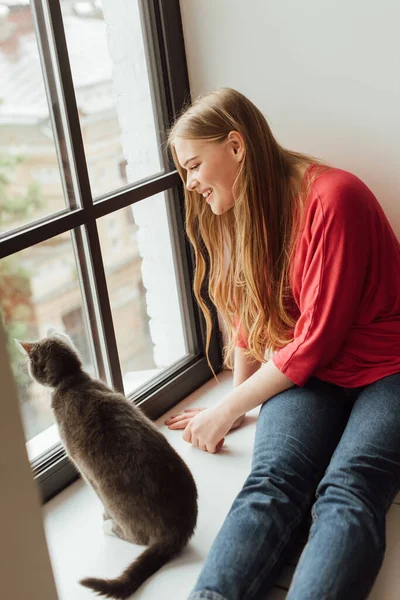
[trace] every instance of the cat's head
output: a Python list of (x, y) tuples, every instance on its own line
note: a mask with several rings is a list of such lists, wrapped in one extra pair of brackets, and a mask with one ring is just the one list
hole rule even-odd
[(18, 340), (15, 341), (24, 349), (29, 358), (28, 369), (32, 378), (41, 384), (46, 386), (55, 387), (61, 383), (66, 377), (76, 374), (81, 370), (82, 364), (78, 354), (73, 345), (69, 337), (65, 334), (51, 330), (46, 338), (35, 342), (25, 342)]

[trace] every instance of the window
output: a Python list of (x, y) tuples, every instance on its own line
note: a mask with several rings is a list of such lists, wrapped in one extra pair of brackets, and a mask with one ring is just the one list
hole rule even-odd
[[(205, 327), (191, 290), (193, 256), (184, 233), (183, 204), (180, 181), (165, 152), (165, 131), (189, 94), (178, 0), (115, 0), (7, 1), (0, 6), (0, 68), (2, 75), (0, 108), (0, 310), (7, 332), (9, 356), (18, 388), (28, 452), (45, 500), (51, 497), (77, 476), (62, 449), (51, 411), (49, 391), (31, 381), (26, 370), (26, 360), (14, 343), (13, 338), (30, 340), (45, 336), (50, 327), (67, 332), (80, 352), (86, 370), (127, 395), (153, 419), (211, 377), (204, 350)], [(219, 342), (216, 330), (209, 350), (213, 367), (217, 372), (220, 366)]]

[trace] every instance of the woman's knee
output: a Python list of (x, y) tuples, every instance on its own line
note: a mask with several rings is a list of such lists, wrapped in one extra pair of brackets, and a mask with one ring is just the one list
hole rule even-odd
[(385, 520), (387, 507), (384, 499), (369, 478), (357, 471), (358, 470), (347, 467), (329, 468), (319, 484), (316, 493), (316, 500), (312, 508), (313, 522), (319, 521), (323, 523), (327, 520), (334, 521), (339, 524), (346, 524), (356, 534), (360, 530), (364, 536), (367, 531), (381, 549), (385, 546)]
[(320, 467), (307, 457), (306, 449), (299, 447), (290, 436), (276, 435), (270, 438), (263, 448), (254, 453), (252, 469), (243, 487), (243, 494), (247, 497), (257, 498), (265, 502), (270, 501), (274, 502), (278, 501), (291, 504), (303, 512), (305, 508), (310, 506), (320, 475)]

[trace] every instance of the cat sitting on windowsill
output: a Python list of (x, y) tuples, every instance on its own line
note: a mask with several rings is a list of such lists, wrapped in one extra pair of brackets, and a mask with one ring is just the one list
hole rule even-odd
[(31, 377), (43, 385), (53, 387), (52, 408), (66, 452), (84, 478), (94, 489), (104, 506), (105, 531), (136, 544), (149, 546), (118, 578), (110, 580), (89, 578), (81, 580), (82, 584), (107, 597), (125, 599), (135, 592), (143, 582), (183, 549), (194, 532), (197, 518), (197, 490), (192, 474), (182, 459), (142, 411), (124, 397), (84, 371), (78, 354), (68, 336), (53, 331), (45, 338), (36, 342), (19, 342), (29, 357), (28, 367)]

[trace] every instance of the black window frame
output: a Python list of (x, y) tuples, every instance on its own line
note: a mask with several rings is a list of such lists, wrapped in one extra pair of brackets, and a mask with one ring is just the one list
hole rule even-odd
[[(184, 200), (181, 180), (172, 162), (164, 163), (165, 173), (108, 193), (95, 201), (92, 197), (68, 53), (60, 4), (60, 0), (30, 0), (38, 37), (47, 93), (50, 100), (50, 116), (59, 141), (62, 122), (55, 79), (52, 75), (50, 44), (55, 51), (71, 145), (68, 153), (57, 148), (61, 161), (69, 161), (72, 157), (83, 207), (72, 207), (71, 211), (46, 217), (37, 222), (0, 234), (0, 259), (66, 232), (74, 231), (75, 250), (78, 257), (86, 311), (100, 378), (109, 379), (116, 390), (123, 391), (123, 382), (97, 227), (98, 219), (161, 192), (169, 192), (168, 215), (177, 254), (180, 258), (178, 269), (184, 321), (190, 327), (196, 350), (194, 355), (179, 362), (129, 396), (153, 421), (213, 376), (205, 355), (205, 322), (193, 293), (194, 254), (184, 231)], [(190, 99), (190, 95), (179, 0), (139, 0), (148, 64), (153, 85), (157, 81), (162, 93), (162, 101), (156, 85), (152, 89), (153, 101), (164, 105), (157, 112), (164, 131), (170, 126), (175, 116)], [(59, 443), (31, 464), (44, 503), (53, 497), (79, 476)], [(209, 301), (214, 324), (209, 350), (209, 359), (216, 374), (222, 369), (221, 340), (216, 312)], [(100, 349), (106, 338), (106, 355)]]

